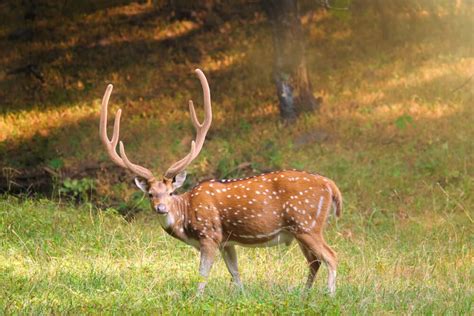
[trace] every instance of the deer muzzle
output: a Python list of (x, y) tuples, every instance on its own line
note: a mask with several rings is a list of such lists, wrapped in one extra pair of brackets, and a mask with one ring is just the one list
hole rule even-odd
[(155, 206), (155, 209), (157, 213), (162, 214), (166, 214), (168, 211), (166, 205), (162, 203), (159, 203), (159, 204)]

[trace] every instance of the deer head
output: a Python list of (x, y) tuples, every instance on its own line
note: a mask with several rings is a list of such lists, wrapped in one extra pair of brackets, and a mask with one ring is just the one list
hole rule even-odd
[[(191, 142), (190, 151), (185, 157), (174, 163), (169, 167), (162, 177), (156, 178), (150, 170), (142, 166), (132, 163), (128, 158), (126, 154), (123, 142), (119, 140), (121, 109), (116, 112), (112, 138), (111, 141), (107, 135), (107, 122), (108, 104), (113, 88), (112, 84), (109, 84), (103, 97), (100, 116), (100, 126), (99, 131), (101, 140), (105, 146), (108, 154), (113, 162), (123, 168), (127, 169), (136, 174), (135, 183), (137, 187), (149, 196), (152, 208), (160, 214), (166, 214), (169, 210), (171, 201), (170, 197), (176, 189), (182, 186), (186, 178), (186, 173), (185, 169), (199, 154), (202, 149), (206, 135), (211, 125), (212, 119), (211, 99), (209, 86), (206, 78), (204, 74), (200, 69), (196, 69), (195, 71), (201, 83), (204, 97), (204, 101), (205, 117), (203, 123), (199, 123), (192, 100), (189, 101), (189, 109), (192, 123), (196, 130), (196, 138)], [(120, 155), (115, 151), (118, 143)]]

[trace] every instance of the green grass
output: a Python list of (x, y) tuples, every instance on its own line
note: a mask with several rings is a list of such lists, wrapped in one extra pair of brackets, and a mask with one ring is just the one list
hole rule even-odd
[[(74, 207), (45, 200), (21, 201), (11, 197), (4, 197), (0, 204), (0, 305), (6, 314), (17, 312), (30, 313), (127, 312), (140, 313), (146, 312), (231, 314), (263, 313), (294, 314), (300, 313), (359, 314), (401, 313), (426, 314), (469, 314), (473, 312), (472, 265), (472, 225), (464, 213), (448, 206), (450, 202), (445, 199), (433, 203), (437, 211), (408, 217), (400, 217), (374, 208), (367, 216), (349, 205), (341, 221), (328, 225), (327, 239), (339, 253), (338, 288), (335, 299), (325, 295), (326, 268), (321, 268), (314, 289), (305, 294), (302, 285), (307, 272), (305, 261), (297, 246), (257, 249), (238, 248), (239, 260), (245, 290), (242, 294), (233, 288), (222, 260), (218, 259), (212, 271), (206, 294), (202, 297), (195, 297), (198, 260), (197, 251), (171, 238), (164, 233), (150, 211), (143, 213), (133, 222), (127, 222), (112, 211), (98, 211), (88, 206)], [(436, 200), (437, 191), (434, 187), (430, 199)]]
[[(213, 97), (213, 124), (202, 152), (188, 169), (187, 188), (203, 178), (253, 174), (267, 169), (296, 168), (320, 173), (334, 180), (342, 191), (345, 206), (341, 220), (328, 224), (325, 238), (339, 255), (338, 288), (335, 299), (325, 295), (326, 269), (322, 267), (313, 291), (306, 293), (301, 289), (308, 269), (297, 246), (265, 249), (237, 249), (245, 292), (235, 292), (221, 258), (215, 263), (205, 297), (196, 297), (198, 252), (166, 235), (133, 186), (131, 174), (123, 178), (110, 169), (61, 187), (88, 199), (80, 184), (93, 179), (94, 204), (72, 205), (65, 202), (0, 196), (0, 313), (97, 313), (236, 314), (473, 314), (474, 158), (473, 87), (474, 46), (472, 8), (467, 1), (419, 0), (415, 8), (409, 1), (399, 0), (377, 10), (371, 1), (362, 1), (349, 12), (307, 11), (302, 18), (307, 35), (307, 60), (315, 94), (325, 98), (320, 112), (302, 115), (296, 123), (288, 126), (279, 123), (276, 94), (271, 78), (272, 64), (270, 31), (261, 13), (244, 14), (210, 30), (195, 20), (170, 20), (167, 12), (155, 11), (147, 3), (94, 1), (93, 5), (66, 2), (60, 11), (54, 1), (39, 6), (37, 19), (29, 25), (38, 31), (30, 41), (8, 39), (8, 34), (24, 27), (23, 13), (12, 0), (0, 5), (0, 127), (0, 165), (3, 173), (15, 173), (15, 168), (79, 168), (85, 164), (97, 166), (109, 161), (97, 135), (100, 99), (108, 82), (115, 83), (111, 109), (123, 108), (121, 134), (132, 161), (161, 172), (186, 152), (193, 132), (186, 105), (188, 97), (195, 100), (202, 115), (200, 87), (191, 70), (200, 66), (208, 76)], [(35, 62), (46, 77), (44, 85), (28, 75), (8, 75), (6, 71)], [(96, 205), (116, 205), (125, 200), (117, 209), (143, 209), (129, 223), (113, 209), (99, 209)], [(239, 171), (236, 166), (249, 161), (253, 170)]]

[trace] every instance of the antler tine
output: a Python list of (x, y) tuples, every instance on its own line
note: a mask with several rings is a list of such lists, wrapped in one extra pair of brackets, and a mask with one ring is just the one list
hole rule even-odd
[(108, 154), (112, 161), (121, 167), (127, 168), (123, 161), (118, 155), (115, 150), (119, 136), (120, 120), (121, 114), (121, 110), (119, 109), (116, 114), (115, 119), (112, 140), (109, 140), (107, 133), (108, 103), (113, 89), (113, 85), (109, 84), (105, 92), (102, 102), (101, 108), (100, 119), (99, 132), (101, 140), (106, 148)]
[(194, 106), (193, 101), (191, 100), (189, 100), (189, 109), (191, 118), (193, 125), (196, 129), (203, 126), (199, 123)]
[(121, 140), (119, 144), (120, 156), (121, 156), (123, 161), (127, 167), (129, 169), (136, 174), (148, 180), (150, 180), (154, 179), (154, 177), (151, 171), (141, 166), (134, 164), (130, 162), (125, 152), (123, 143)]
[[(112, 138), (110, 141), (107, 135), (107, 120), (108, 104), (113, 88), (113, 87), (110, 83), (107, 88), (103, 98), (101, 107), (100, 120), (99, 131), (100, 137), (103, 143), (106, 148), (108, 154), (112, 161), (121, 167), (128, 169), (140, 176), (146, 179), (150, 180), (154, 179), (153, 175), (151, 171), (141, 166), (131, 163), (127, 158), (124, 151), (122, 155), (125, 159), (123, 159), (117, 154), (116, 149), (117, 144), (119, 140), (120, 123), (121, 115), (121, 108), (117, 111), (115, 116), (113, 132)], [(122, 142), (120, 147), (123, 147)]]
[(190, 151), (185, 157), (172, 165), (165, 173), (165, 178), (171, 179), (177, 174), (185, 169), (198, 155), (202, 149), (206, 135), (210, 127), (212, 120), (212, 113), (210, 91), (207, 80), (204, 74), (200, 69), (196, 69), (195, 71), (201, 83), (203, 93), (205, 116), (203, 123), (199, 123), (193, 103), (190, 99), (189, 104), (189, 109), (192, 122), (196, 130), (195, 149)]

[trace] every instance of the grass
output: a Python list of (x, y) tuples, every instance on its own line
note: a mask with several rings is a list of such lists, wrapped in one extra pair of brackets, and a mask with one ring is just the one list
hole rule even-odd
[(327, 238), (337, 250), (340, 258), (337, 295), (332, 299), (325, 294), (326, 269), (321, 269), (314, 288), (306, 294), (302, 286), (307, 272), (305, 261), (296, 244), (286, 247), (259, 249), (239, 248), (239, 260), (242, 276), (246, 286), (242, 294), (232, 287), (222, 259), (218, 259), (212, 271), (206, 295), (202, 297), (196, 297), (198, 254), (195, 250), (171, 238), (164, 233), (150, 211), (143, 213), (133, 222), (127, 222), (113, 211), (99, 211), (89, 206), (74, 207), (45, 200), (30, 200), (22, 201), (6, 196), (0, 203), (0, 305), (6, 315), (20, 311), (28, 313), (138, 313), (197, 314), (208, 312), (212, 314), (286, 313), (375, 314), (385, 313), (410, 314), (469, 314), (473, 312), (472, 267), (472, 224), (467, 224), (466, 214), (451, 207), (447, 198), (436, 202), (437, 189), (433, 188), (430, 198), (433, 202), (434, 211), (404, 217), (388, 213), (374, 207), (369, 215), (365, 215), (349, 206), (342, 220), (329, 224)]
[[(344, 195), (345, 207), (341, 220), (328, 224), (326, 238), (339, 254), (338, 289), (335, 299), (324, 295), (326, 270), (322, 268), (314, 289), (305, 294), (302, 285), (307, 272), (305, 262), (297, 246), (266, 249), (238, 249), (245, 293), (234, 291), (221, 258), (215, 265), (205, 297), (195, 297), (198, 260), (197, 252), (167, 236), (146, 207), (129, 223), (113, 209), (85, 203), (75, 206), (64, 201), (0, 196), (0, 307), (4, 313), (111, 313), (224, 314), (473, 314), (473, 254), (474, 184), (473, 65), (472, 8), (466, 3), (422, 0), (417, 8), (405, 4), (382, 14), (368, 2), (349, 13), (306, 12), (302, 19), (308, 34), (307, 60), (316, 94), (325, 98), (321, 112), (302, 115), (296, 124), (288, 126), (279, 123), (275, 92), (271, 80), (271, 37), (262, 14), (244, 13), (210, 30), (194, 19), (170, 20), (165, 12), (154, 12), (149, 5), (124, 1), (115, 4), (77, 5), (65, 20), (53, 5), (39, 7), (38, 19), (30, 26), (38, 30), (31, 41), (9, 40), (7, 35), (22, 26), (22, 13), (13, 2), (0, 3), (0, 69), (11, 69), (26, 63), (36, 63), (45, 76), (44, 84), (27, 75), (8, 75), (6, 70), (0, 70), (0, 164), (4, 170), (34, 167), (66, 168), (104, 164), (108, 160), (97, 136), (99, 102), (107, 83), (113, 82), (112, 109), (123, 108), (122, 136), (132, 160), (161, 172), (188, 149), (192, 130), (186, 107), (188, 97), (201, 104), (200, 87), (191, 70), (200, 66), (208, 76), (213, 96), (213, 125), (201, 155), (189, 168), (188, 187), (203, 178), (233, 176), (270, 169), (295, 168), (321, 173), (335, 180)], [(129, 176), (121, 179), (107, 169), (94, 177), (95, 199), (101, 199), (100, 205), (111, 205), (110, 200), (142, 205)], [(237, 165), (250, 161), (252, 171), (239, 171)]]

